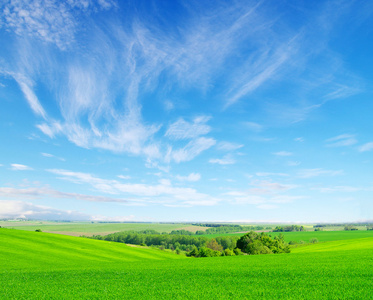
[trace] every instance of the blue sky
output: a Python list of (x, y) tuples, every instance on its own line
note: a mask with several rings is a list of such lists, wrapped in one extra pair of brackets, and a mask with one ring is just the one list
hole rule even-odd
[(71, 0), (62, 2), (50, 0), (20, 1), (3, 1), (0, 7), (0, 218), (144, 221), (320, 222), (360, 221), (373, 219), (373, 135), (372, 130), (373, 4), (368, 1), (154, 1)]

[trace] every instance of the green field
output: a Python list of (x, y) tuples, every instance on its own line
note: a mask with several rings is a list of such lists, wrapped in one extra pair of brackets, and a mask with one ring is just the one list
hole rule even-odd
[[(373, 237), (373, 231), (364, 230), (352, 231), (345, 231), (342, 230), (338, 231), (315, 231), (293, 232), (272, 232), (266, 233), (273, 237), (283, 233), (287, 242), (294, 241), (298, 242), (303, 241), (307, 243), (313, 238), (317, 238), (319, 242), (333, 241), (338, 240), (343, 240), (360, 238)], [(241, 236), (245, 233), (229, 233), (227, 234), (211, 234), (199, 235), (210, 238), (215, 238), (221, 236)]]
[(373, 237), (328, 242), (305, 246), (293, 249), (291, 254), (202, 258), (188, 258), (157, 250), (130, 247), (123, 244), (67, 236), (7, 229), (0, 229), (0, 278), (1, 284), (0, 299), (168, 299), (372, 299), (373, 255)]
[(0, 226), (6, 228), (13, 228), (23, 230), (34, 231), (40, 228), (43, 232), (58, 233), (77, 236), (86, 235), (92, 235), (97, 234), (104, 235), (115, 232), (124, 231), (139, 231), (148, 229), (152, 229), (159, 232), (170, 232), (173, 230), (185, 229), (194, 232), (198, 230), (204, 230), (205, 227), (195, 226), (188, 224), (146, 223), (102, 223), (80, 222), (61, 222), (39, 221), (0, 221)]

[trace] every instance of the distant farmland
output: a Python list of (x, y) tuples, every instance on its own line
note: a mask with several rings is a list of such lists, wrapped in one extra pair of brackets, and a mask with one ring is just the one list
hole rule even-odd
[(296, 248), (289, 254), (205, 258), (190, 258), (158, 250), (129, 247), (124, 244), (36, 232), (30, 232), (6, 229), (0, 229), (0, 279), (2, 283), (0, 299), (116, 299), (120, 298), (155, 299), (277, 299), (371, 299), (372, 288), (371, 279), (373, 275), (373, 238), (369, 237), (320, 243)]
[(40, 229), (44, 232), (56, 233), (75, 236), (85, 235), (87, 236), (97, 234), (103, 235), (115, 232), (124, 231), (139, 231), (148, 229), (152, 229), (161, 232), (165, 232), (169, 233), (173, 230), (179, 230), (183, 229), (194, 232), (198, 230), (203, 230), (207, 227), (194, 226), (189, 224), (176, 223), (178, 224), (158, 223), (114, 223), (80, 222), (61, 222), (39, 221), (0, 221), (0, 226), (7, 228), (13, 228), (22, 230), (33, 231)]

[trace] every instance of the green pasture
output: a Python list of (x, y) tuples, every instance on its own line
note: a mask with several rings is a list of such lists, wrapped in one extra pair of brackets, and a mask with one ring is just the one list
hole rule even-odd
[(0, 221), (0, 226), (6, 228), (13, 228), (22, 230), (33, 231), (40, 229), (44, 232), (59, 233), (78, 236), (81, 235), (96, 235), (98, 234), (103, 235), (115, 232), (124, 231), (140, 231), (148, 229), (152, 229), (159, 232), (171, 232), (172, 230), (185, 229), (192, 231), (203, 230), (204, 227), (194, 226), (187, 224), (148, 223), (102, 223), (80, 222), (61, 222), (39, 221), (21, 221), (17, 222), (5, 221)]
[[(307, 243), (311, 240), (309, 239), (317, 238), (319, 242), (325, 242), (329, 241), (342, 240), (362, 238), (373, 237), (373, 231), (364, 230), (350, 231), (338, 231), (314, 231), (292, 232), (270, 232), (266, 233), (273, 237), (283, 233), (287, 242), (294, 241), (298, 242), (303, 241)], [(199, 235), (210, 238), (214, 238), (224, 236), (241, 236), (245, 233), (229, 233), (225, 234), (213, 234)]]
[(4, 229), (0, 229), (0, 299), (371, 299), (373, 290), (372, 284), (373, 270), (373, 238), (352, 239), (309, 245), (293, 249), (291, 254), (202, 258), (188, 258), (156, 250), (130, 247), (122, 244), (53, 234)]

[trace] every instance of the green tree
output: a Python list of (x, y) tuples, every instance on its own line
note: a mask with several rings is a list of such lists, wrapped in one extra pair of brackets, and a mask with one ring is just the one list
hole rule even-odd
[(221, 251), (223, 250), (223, 246), (218, 244), (216, 240), (213, 237), (206, 245), (206, 247), (216, 251)]
[(259, 254), (282, 253), (286, 253), (290, 252), (290, 248), (288, 244), (284, 240), (283, 234), (281, 234), (273, 239), (269, 236), (263, 232), (259, 234), (253, 231), (251, 231), (240, 238), (237, 242), (237, 247), (243, 252), (252, 255)]

